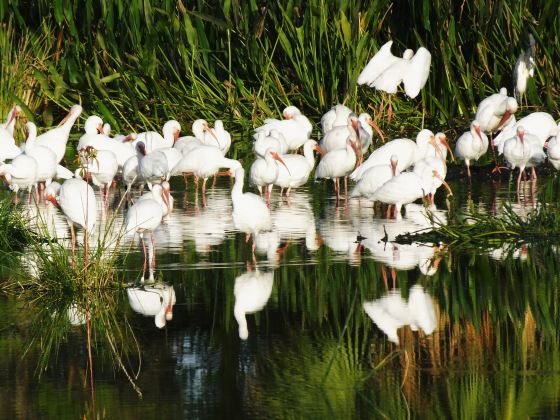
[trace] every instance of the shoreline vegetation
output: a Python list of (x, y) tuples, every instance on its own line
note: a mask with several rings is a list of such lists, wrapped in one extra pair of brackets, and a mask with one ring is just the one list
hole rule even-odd
[(477, 102), (503, 85), (512, 91), (512, 68), (519, 53), (524, 50), (528, 33), (534, 34), (537, 45), (537, 66), (534, 80), (530, 79), (527, 94), (528, 104), (545, 104), (549, 111), (558, 111), (556, 98), (560, 90), (560, 75), (556, 64), (560, 46), (545, 41), (554, 38), (559, 26), (555, 1), (505, 3), (500, 1), (446, 2), (411, 2), (407, 4), (379, 1), (363, 4), (315, 0), (304, 3), (291, 1), (286, 4), (228, 1), (215, 8), (204, 2), (163, 1), (106, 2), (102, 5), (40, 0), (30, 9), (24, 1), (16, 0), (0, 8), (0, 44), (3, 52), (0, 115), (5, 115), (14, 101), (23, 107), (28, 119), (40, 118), (39, 126), (50, 126), (64, 110), (80, 102), (88, 112), (97, 113), (118, 132), (155, 127), (171, 116), (184, 123), (202, 117), (208, 120), (224, 119), (228, 127), (237, 132), (248, 131), (267, 117), (278, 114), (287, 103), (297, 105), (316, 122), (321, 114), (338, 102), (376, 115), (379, 107), (387, 98), (369, 88), (356, 87), (357, 75), (376, 50), (387, 40), (395, 39), (395, 54), (400, 54), (405, 45), (425, 46), (434, 56), (429, 79), (420, 99), (410, 101), (401, 94), (392, 99), (396, 118), (389, 124), (379, 117), (383, 130), (391, 134), (410, 131), (422, 125), (424, 109), (427, 123), (453, 128), (454, 121), (472, 118)]

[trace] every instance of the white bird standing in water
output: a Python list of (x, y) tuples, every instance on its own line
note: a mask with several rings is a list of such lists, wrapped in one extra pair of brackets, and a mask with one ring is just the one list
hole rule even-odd
[(23, 147), (26, 155), (35, 159), (37, 163), (37, 182), (44, 187), (48, 186), (57, 175), (57, 162), (55, 153), (50, 149), (46, 147), (37, 145), (36, 138), (37, 129), (34, 123), (29, 122), (25, 125), (28, 131), (28, 137)]
[(315, 140), (310, 139), (303, 146), (304, 152), (303, 156), (298, 154), (289, 154), (282, 156), (284, 162), (284, 166), (278, 166), (279, 172), (274, 184), (281, 188), (281, 196), (284, 189), (287, 189), (286, 196), (289, 197), (292, 189), (297, 188), (305, 184), (308, 180), (309, 176), (315, 165), (315, 161), (314, 150), (322, 153), (322, 151)]
[(462, 134), (458, 139), (455, 146), (455, 154), (458, 159), (464, 160), (467, 167), (467, 174), (470, 182), (471, 177), (470, 164), (470, 160), (477, 160), (486, 153), (488, 146), (488, 137), (482, 132), (479, 122), (475, 120), (470, 124), (470, 131)]
[(0, 164), (0, 176), (3, 176), (8, 184), (10, 189), (15, 192), (15, 203), (18, 199), (17, 196), (19, 189), (27, 189), (29, 193), (28, 198), (28, 204), (31, 200), (31, 191), (37, 182), (37, 161), (32, 157), (25, 154), (20, 154), (13, 159), (9, 164)]
[(396, 219), (401, 219), (401, 208), (403, 204), (411, 203), (425, 196), (432, 190), (434, 179), (439, 179), (446, 187), (452, 196), (452, 192), (448, 184), (444, 181), (442, 177), (436, 170), (429, 171), (424, 171), (420, 174), (412, 172), (404, 172), (392, 178), (380, 187), (370, 198), (374, 201), (379, 201), (388, 204), (395, 205), (394, 215)]
[(340, 195), (340, 185), (339, 178), (344, 177), (345, 198), (347, 195), (347, 177), (354, 168), (356, 164), (358, 153), (359, 155), (356, 144), (349, 138), (346, 141), (346, 148), (334, 150), (325, 154), (322, 158), (317, 166), (315, 173), (315, 179), (325, 178), (326, 179), (333, 179), (335, 189), (337, 202), (339, 201)]
[(70, 132), (77, 118), (81, 115), (82, 109), (81, 105), (73, 105), (69, 112), (59, 124), (56, 128), (50, 130), (38, 136), (36, 140), (36, 145), (46, 147), (52, 150), (55, 153), (58, 164), (62, 160), (66, 151), (66, 146), (69, 138)]
[(46, 190), (46, 199), (61, 209), (67, 220), (71, 233), (72, 251), (75, 252), (76, 238), (74, 227), (75, 226), (85, 229), (84, 242), (87, 255), (88, 239), (88, 235), (92, 232), (96, 222), (97, 210), (97, 205), (95, 195), (92, 187), (82, 179), (73, 178), (66, 180), (61, 186), (57, 183), (52, 183)]
[(390, 164), (373, 166), (366, 170), (363, 175), (351, 191), (350, 197), (358, 197), (362, 196), (370, 200), (373, 195), (382, 185), (393, 177), (400, 173), (397, 169), (398, 165), (398, 157), (395, 155), (391, 155)]
[[(114, 153), (108, 150), (102, 150), (98, 151), (89, 146), (81, 151), (80, 152), (80, 158), (85, 168), (85, 172), (91, 176), (92, 183), (96, 186), (100, 188), (104, 206), (108, 206), (109, 189), (118, 170), (118, 164), (117, 159)], [(81, 172), (81, 167), (76, 170)]]
[(244, 169), (238, 166), (232, 174), (235, 178), (235, 182), (231, 193), (233, 208), (232, 216), (235, 227), (239, 230), (246, 233), (246, 243), (253, 234), (253, 240), (252, 247), (253, 259), (255, 259), (255, 235), (260, 232), (272, 230), (272, 221), (270, 211), (263, 199), (257, 195), (247, 192), (243, 193), (244, 177)]
[(151, 269), (155, 268), (155, 243), (153, 231), (160, 225), (163, 217), (164, 210), (164, 206), (167, 206), (167, 199), (160, 184), (153, 185), (152, 198), (139, 200), (132, 206), (128, 210), (125, 221), (125, 232), (129, 235), (139, 234), (141, 239), (144, 256), (144, 271), (146, 270), (147, 264), (147, 253), (145, 241), (145, 235), (149, 233), (154, 251), (153, 257), (151, 263)]
[(283, 160), (279, 155), (279, 154), (271, 149), (268, 149), (265, 154), (265, 158), (263, 159), (257, 158), (252, 165), (249, 174), (250, 184), (257, 187), (262, 198), (263, 190), (264, 188), (265, 199), (270, 206), (270, 190), (277, 178), (279, 173), (279, 166), (277, 162), (279, 162), (289, 170)]
[(532, 154), (532, 149), (531, 144), (525, 141), (526, 134), (523, 127), (519, 126), (517, 129), (517, 135), (505, 141), (504, 148), (504, 156), (512, 170), (519, 167), (519, 175), (517, 181), (517, 192), (519, 195), (521, 178), (527, 164), (531, 158)]
[(418, 134), (415, 141), (405, 138), (395, 139), (386, 143), (382, 146), (371, 153), (367, 160), (359, 166), (351, 173), (350, 178), (355, 181), (359, 180), (367, 170), (373, 166), (380, 165), (386, 165), (394, 154), (398, 159), (397, 173), (406, 170), (416, 162), (422, 159), (428, 155), (432, 155), (436, 153), (436, 140), (433, 132), (427, 129), (423, 129)]

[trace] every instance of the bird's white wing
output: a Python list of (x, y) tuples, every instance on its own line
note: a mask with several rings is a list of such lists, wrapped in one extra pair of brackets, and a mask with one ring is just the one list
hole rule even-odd
[(387, 41), (371, 59), (360, 74), (357, 81), (359, 85), (366, 84), (372, 87), (375, 80), (391, 65), (398, 59), (391, 52), (391, 48), (393, 41)]
[(63, 166), (59, 164), (58, 163), (56, 170), (56, 178), (59, 179), (69, 179), (73, 177), (74, 175), (72, 172)]
[(407, 71), (409, 65), (409, 61), (401, 58), (396, 58), (394, 62), (386, 69), (383, 72), (373, 83), (372, 86), (377, 89), (388, 93), (393, 94), (397, 92), (398, 87), (403, 80), (403, 78)]
[(420, 91), (424, 86), (428, 78), (431, 61), (431, 53), (425, 48), (421, 46), (410, 61), (407, 70), (403, 76), (403, 80), (405, 92), (409, 97), (414, 98), (418, 95)]

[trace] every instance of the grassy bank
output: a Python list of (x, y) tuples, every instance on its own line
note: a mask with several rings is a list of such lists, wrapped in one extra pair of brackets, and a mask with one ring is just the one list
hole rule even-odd
[[(299, 105), (315, 119), (333, 104), (342, 101), (359, 109), (373, 111), (381, 101), (381, 95), (368, 88), (358, 88), (355, 83), (358, 73), (375, 51), (388, 39), (395, 39), (394, 53), (400, 55), (405, 47), (427, 46), (433, 56), (430, 78), (422, 97), (412, 101), (401, 96), (395, 101), (396, 119), (388, 131), (420, 125), (422, 102), (433, 123), (448, 126), (457, 117), (472, 116), (474, 106), (484, 96), (502, 86), (511, 87), (511, 70), (524, 45), (527, 31), (534, 35), (538, 45), (536, 78), (529, 86), (528, 97), (530, 105), (558, 110), (555, 98), (560, 90), (560, 79), (556, 63), (560, 55), (560, 46), (552, 42), (560, 26), (556, 2), (549, 0), (532, 2), (525, 0), (511, 4), (499, 1), (446, 2), (439, 0), (432, 2), (372, 2), (312, 0), (308, 2), (290, 1), (285, 3), (230, 0), (217, 5), (200, 0), (194, 2), (135, 0), (128, 3), (112, 0), (101, 4), (38, 0), (31, 9), (21, 0), (0, 4), (0, 38), (8, 41), (2, 46), (15, 53), (3, 55), (4, 69), (1, 84), (3, 116), (11, 99), (29, 105), (29, 111), (41, 116), (40, 125), (47, 125), (73, 103), (81, 101), (88, 112), (99, 114), (119, 131), (157, 126), (171, 115), (184, 123), (200, 116), (210, 119), (223, 118), (238, 131), (251, 127), (289, 103)], [(39, 50), (25, 67), (31, 68), (24, 79), (34, 99), (19, 91), (5, 75), (14, 74), (11, 68), (28, 49)], [(5, 36), (12, 29), (16, 36)]]

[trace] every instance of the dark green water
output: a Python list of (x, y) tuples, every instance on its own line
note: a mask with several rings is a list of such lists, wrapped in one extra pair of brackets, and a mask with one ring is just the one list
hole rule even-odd
[[(230, 181), (222, 178), (209, 194), (206, 208), (196, 204), (192, 190), (185, 200), (180, 180), (172, 184), (176, 209), (156, 233), (156, 284), (172, 286), (176, 299), (171, 320), (158, 330), (154, 318), (134, 313), (126, 290), (113, 292), (102, 308), (122, 323), (131, 322), (139, 351), (132, 351), (124, 362), (132, 373), (139, 371), (136, 382), (143, 395), (140, 399), (121, 370), (114, 370), (105, 347), (94, 348), (95, 412), (99, 418), (139, 419), (204, 418), (500, 418), (553, 417), (558, 415), (560, 396), (559, 279), (558, 248), (548, 244), (502, 247), (492, 251), (456, 252), (434, 245), (397, 245), (391, 241), (397, 233), (418, 229), (424, 223), (420, 213), (412, 211), (400, 222), (373, 217), (371, 208), (362, 203), (336, 208), (329, 185), (311, 183), (294, 195), (290, 204), (273, 198), (274, 231), (257, 238), (257, 265), (252, 262), (250, 247), (233, 227), (229, 195)], [(0, 417), (7, 418), (91, 418), (94, 407), (89, 386), (85, 325), (70, 327), (68, 316), (54, 316), (68, 310), (55, 307), (44, 325), (36, 325), (34, 314), (46, 302), (22, 302), (8, 296), (0, 299)], [(456, 194), (446, 203), (441, 190), (436, 201), (439, 210), (460, 211), (470, 204), (494, 212), (511, 197), (508, 183), (495, 184), (482, 178), (471, 189), (459, 177), (450, 183)], [(33, 331), (57, 326), (68, 331), (39, 380), (36, 369), (41, 351), (34, 347), (22, 358)], [(132, 283), (141, 278), (142, 249), (135, 239), (125, 265), (125, 280)], [(539, 180), (540, 197), (551, 200), (557, 196), (558, 182), (550, 177)], [(516, 210), (529, 211), (540, 203), (528, 196)], [(57, 218), (56, 229), (66, 235), (64, 221)], [(364, 308), (373, 308), (377, 316), (375, 324)], [(245, 318), (248, 331), (239, 331)]]

